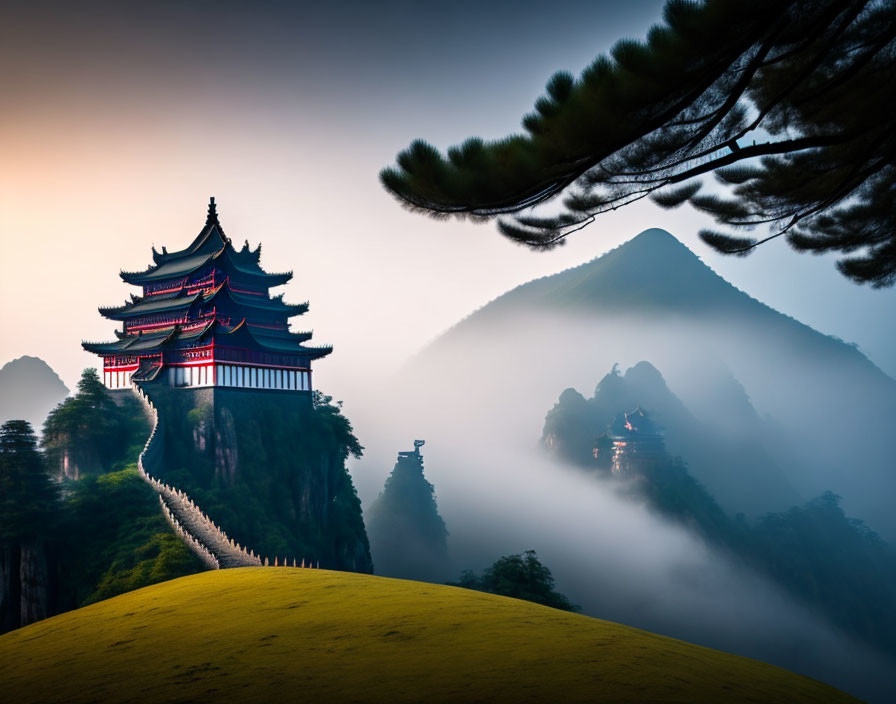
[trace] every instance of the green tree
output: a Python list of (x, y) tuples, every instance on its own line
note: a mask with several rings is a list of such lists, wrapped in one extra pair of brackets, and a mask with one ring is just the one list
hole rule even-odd
[(562, 594), (554, 590), (554, 581), (551, 571), (539, 561), (535, 551), (529, 550), (521, 554), (504, 556), (500, 558), (480, 576), (471, 571), (465, 571), (458, 582), (448, 584), (534, 602), (562, 610), (577, 611), (579, 607), (573, 604)]
[(64, 608), (73, 608), (158, 582), (201, 571), (203, 567), (199, 560), (171, 530), (160, 510), (158, 496), (140, 476), (135, 466), (131, 465), (124, 470), (87, 476), (69, 485), (66, 494), (67, 524), (65, 534), (59, 538), (65, 544), (60, 567), (62, 604)]
[(29, 423), (22, 420), (10, 420), (0, 428), (0, 544), (10, 545), (42, 539), (51, 534), (58, 514), (59, 498), (57, 486), (48, 476), (43, 459), (37, 447), (37, 440)]
[[(700, 237), (720, 252), (742, 255), (765, 241), (783, 235), (797, 251), (846, 253), (837, 266), (848, 278), (878, 287), (896, 284), (896, 216), (891, 205), (896, 187), (896, 132), (890, 96), (896, 73), (896, 3), (860, 0), (668, 0), (664, 12), (665, 23), (651, 28), (645, 42), (620, 41), (608, 56), (600, 56), (577, 79), (562, 71), (551, 78), (533, 113), (523, 118), (524, 133), (487, 143), (474, 137), (442, 154), (423, 140), (414, 141), (381, 176), (382, 184), (408, 207), (438, 216), (511, 217), (498, 220), (501, 233), (533, 248), (551, 248), (601, 214), (649, 196), (666, 208), (686, 202), (712, 215), (728, 232), (703, 230)], [(564, 194), (562, 213), (547, 217), (524, 211)], [(700, 176), (713, 173), (727, 195), (701, 192)], [(747, 237), (731, 233), (769, 226), (768, 236)]]
[(124, 466), (128, 454), (136, 455), (146, 438), (148, 424), (140, 409), (138, 400), (131, 394), (119, 394), (119, 404), (114, 400), (110, 392), (103, 385), (95, 369), (89, 368), (83, 371), (75, 395), (65, 400), (50, 413), (44, 425), (43, 446), (51, 468), (63, 476), (77, 479), (84, 473), (96, 474)]

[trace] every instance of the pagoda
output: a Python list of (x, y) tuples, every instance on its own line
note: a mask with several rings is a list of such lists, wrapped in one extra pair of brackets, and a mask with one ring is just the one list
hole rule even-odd
[(667, 458), (661, 427), (654, 422), (643, 409), (637, 407), (634, 411), (618, 414), (605, 436), (597, 439), (603, 443), (603, 448), (596, 447), (595, 458), (600, 459), (600, 450), (606, 451), (606, 439), (612, 441), (612, 458), (609, 464), (614, 475), (630, 475), (644, 470), (652, 466), (663, 463)]
[(270, 289), (288, 283), (293, 273), (266, 273), (259, 264), (261, 245), (251, 251), (247, 242), (238, 251), (223, 231), (217, 215), (215, 199), (211, 197), (205, 226), (187, 248), (174, 252), (152, 250), (154, 264), (141, 272), (120, 272), (123, 281), (142, 288), (142, 295), (133, 295), (123, 306), (100, 308), (102, 316), (122, 323), (116, 341), (105, 343), (82, 342), (84, 349), (103, 357), (103, 383), (110, 389), (129, 388), (133, 382), (181, 387), (224, 387), (311, 393), (311, 361), (328, 355), (333, 348), (304, 346), (312, 332), (291, 332), (289, 319), (307, 312), (309, 303), (291, 304), (284, 302), (282, 294), (271, 296)]

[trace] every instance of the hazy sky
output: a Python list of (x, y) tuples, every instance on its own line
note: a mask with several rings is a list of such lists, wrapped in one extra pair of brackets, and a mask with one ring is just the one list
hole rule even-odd
[[(778, 240), (748, 259), (723, 259), (698, 242), (695, 233), (709, 221), (691, 210), (663, 211), (645, 202), (606, 216), (552, 253), (536, 253), (510, 244), (489, 225), (432, 220), (403, 211), (379, 186), (377, 175), (413, 138), (422, 137), (443, 148), (473, 135), (494, 139), (515, 131), (553, 72), (564, 68), (577, 73), (621, 37), (641, 37), (660, 17), (661, 0), (518, 2), (247, 2), (59, 3), (2, 1), (0, 11), (0, 363), (25, 354), (43, 357), (72, 389), (82, 368), (99, 360), (81, 350), (80, 340), (112, 340), (115, 324), (99, 316), (97, 306), (120, 304), (135, 289), (121, 282), (118, 271), (144, 269), (151, 261), (151, 246), (181, 249), (202, 229), (208, 196), (216, 196), (223, 228), (236, 241), (263, 242), (262, 264), (270, 271), (296, 271), (284, 294), (289, 302), (311, 301), (311, 313), (293, 322), (296, 329), (314, 328), (316, 343), (333, 343), (336, 351), (315, 365), (316, 386), (346, 401), (347, 416), (375, 401), (362, 395), (428, 341), (478, 307), (518, 284), (587, 261), (650, 227), (664, 227), (689, 246), (721, 275), (756, 298), (820, 330), (856, 342), (879, 366), (896, 376), (895, 290), (876, 291), (846, 282), (828, 259), (795, 254)], [(370, 475), (357, 481), (367, 495), (382, 483), (397, 450), (413, 437), (409, 423), (387, 432), (358, 419), (359, 440), (371, 448)], [(453, 471), (449, 457), (438, 464), (437, 453), (451, 442), (428, 435), (433, 474), (450, 512), (451, 484), (437, 470)], [(543, 485), (520, 483), (520, 500), (537, 495)], [(460, 456), (468, 451), (462, 438), (452, 447)], [(526, 428), (523, 437), (536, 439), (539, 428)]]
[(390, 370), (449, 325), (515, 284), (586, 261), (651, 226), (661, 226), (676, 235), (726, 278), (755, 297), (827, 333), (855, 342), (880, 366), (896, 376), (896, 330), (892, 315), (896, 292), (860, 288), (843, 280), (827, 259), (795, 254), (778, 241), (747, 260), (722, 259), (697, 241), (695, 233), (707, 221), (689, 209), (667, 212), (643, 203), (605, 217), (554, 253), (533, 253), (499, 238), (492, 225), (434, 221), (405, 212), (378, 186), (377, 174), (412, 138), (423, 137), (443, 147), (473, 135), (497, 138), (515, 130), (554, 70), (579, 71), (620, 37), (641, 36), (659, 17), (660, 1), (562, 2), (375, 3), (199, 2), (129, 4), (5, 2), (0, 10), (0, 280), (0, 363), (27, 353), (45, 358), (72, 387), (81, 368), (98, 360), (80, 350), (80, 341), (112, 339), (113, 323), (98, 316), (96, 306), (120, 304), (131, 290), (117, 276), (119, 269), (143, 269), (150, 261), (150, 246), (185, 247), (202, 226), (208, 195), (216, 195), (224, 230), (237, 241), (264, 242), (262, 264), (273, 271), (294, 269), (297, 277), (286, 288), (287, 301), (311, 300), (311, 313), (295, 327), (314, 327), (316, 343), (334, 343), (336, 352), (317, 366), (317, 385), (349, 401), (356, 379)]

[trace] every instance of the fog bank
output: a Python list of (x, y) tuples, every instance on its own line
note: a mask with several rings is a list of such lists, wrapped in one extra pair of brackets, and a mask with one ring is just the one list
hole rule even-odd
[[(702, 393), (695, 349), (681, 342), (708, 336), (710, 332), (677, 322), (590, 321), (570, 340), (569, 321), (538, 322), (530, 317), (526, 341), (497, 327), (486, 338), (478, 334), (427, 352), (396, 378), (378, 380), (345, 394), (346, 411), (367, 451), (350, 468), (365, 506), (378, 494), (399, 450), (410, 449), (413, 438), (425, 438), (425, 477), (435, 485), (439, 508), (449, 530), (450, 573), (485, 567), (501, 555), (534, 549), (555, 574), (557, 588), (591, 615), (767, 661), (825, 681), (871, 701), (888, 701), (896, 691), (895, 662), (846, 636), (763, 577), (713, 549), (679, 525), (670, 524), (631, 499), (620, 496), (615, 486), (554, 462), (538, 446), (545, 415), (565, 388), (574, 386), (587, 395), (615, 361), (626, 367), (646, 358), (660, 368), (673, 391), (692, 404)], [(753, 368), (740, 364), (751, 378), (750, 398), (762, 398), (766, 413), (776, 398), (788, 399), (787, 388), (754, 390), (761, 360)], [(831, 476), (802, 476), (803, 466), (793, 473), (808, 493)], [(808, 371), (794, 382), (802, 385), (810, 373), (825, 373), (826, 361), (807, 361)], [(725, 347), (744, 343), (739, 336), (724, 340)], [(792, 387), (793, 394), (805, 394), (805, 387)]]

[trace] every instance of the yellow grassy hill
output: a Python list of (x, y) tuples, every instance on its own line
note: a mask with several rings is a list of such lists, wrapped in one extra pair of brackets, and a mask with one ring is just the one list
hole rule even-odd
[(818, 682), (766, 664), (615, 624), (516, 600), (449, 587), (338, 572), (284, 568), (245, 568), (203, 573), (149, 587), (43, 621), (0, 637), (0, 701), (5, 702), (273, 702), (689, 702), (852, 702), (856, 700)]

